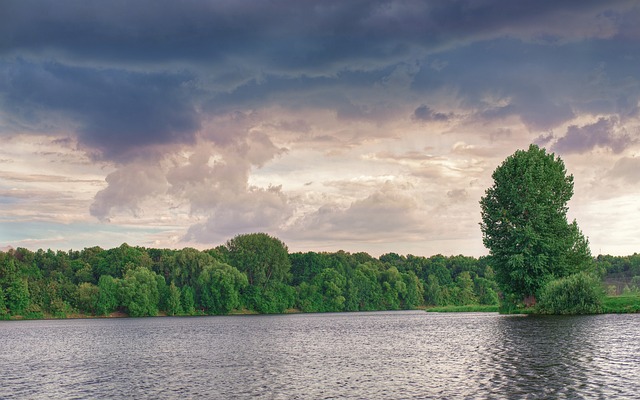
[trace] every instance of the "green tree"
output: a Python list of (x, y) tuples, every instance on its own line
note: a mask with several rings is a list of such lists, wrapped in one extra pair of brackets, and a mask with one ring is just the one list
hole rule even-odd
[(476, 304), (478, 301), (474, 291), (474, 284), (470, 274), (468, 271), (464, 271), (457, 276), (456, 281), (456, 285), (458, 289), (457, 293), (456, 304), (459, 305), (465, 305)]
[(429, 305), (437, 306), (441, 305), (445, 305), (443, 301), (444, 299), (441, 286), (438, 277), (434, 274), (429, 274), (427, 278), (424, 294), (425, 303)]
[(413, 309), (417, 307), (422, 304), (422, 300), (424, 295), (424, 289), (422, 283), (417, 276), (413, 271), (408, 271), (407, 273), (403, 273), (402, 276), (405, 284), (406, 290), (401, 299), (402, 301), (402, 309)]
[(162, 311), (167, 311), (168, 309), (169, 286), (167, 285), (164, 277), (154, 273), (156, 282), (156, 286), (158, 291), (158, 309)]
[(200, 306), (211, 314), (227, 314), (231, 311), (240, 307), (240, 293), (248, 284), (246, 275), (235, 268), (226, 264), (215, 262), (215, 266), (208, 266), (204, 268), (199, 277), (198, 282)]
[(439, 284), (444, 286), (449, 284), (453, 282), (451, 271), (446, 267), (447, 259), (443, 255), (439, 254), (427, 259), (427, 264), (423, 267), (423, 271), (424, 281), (428, 280), (428, 275), (434, 275), (437, 279)]
[(264, 233), (255, 233), (251, 234), (245, 234), (237, 236), (227, 242), (227, 247), (229, 251), (228, 255), (231, 265), (246, 274), (250, 285), (261, 286), (264, 290), (270, 282), (288, 282), (289, 278), (289, 272), (291, 265), (286, 245), (281, 241)]
[(243, 303), (249, 308), (263, 314), (283, 313), (287, 309), (295, 305), (296, 293), (294, 288), (282, 282), (273, 282), (264, 287), (249, 285), (243, 293)]
[(76, 303), (78, 308), (82, 311), (92, 314), (96, 313), (96, 309), (100, 293), (100, 288), (97, 286), (88, 282), (83, 282), (78, 286)]
[(95, 283), (95, 280), (92, 266), (80, 260), (73, 260), (71, 265), (75, 272), (74, 273), (75, 282), (80, 283), (84, 282)]
[(324, 269), (331, 266), (330, 260), (326, 254), (313, 252), (308, 252), (306, 253), (294, 253), (289, 255), (291, 264), (292, 282), (293, 285), (298, 285), (303, 282), (311, 282), (312, 279)]
[(177, 288), (173, 281), (168, 289), (167, 308), (167, 313), (171, 315), (182, 314), (181, 295), (180, 289)]
[(401, 274), (399, 272), (395, 267), (392, 267), (379, 273), (379, 279), (382, 290), (382, 300), (384, 309), (396, 310), (400, 308), (400, 300), (406, 293), (406, 285), (402, 278)]
[(142, 248), (136, 247), (132, 247), (125, 243), (118, 247), (105, 251), (100, 254), (100, 258), (96, 266), (96, 270), (99, 275), (110, 275), (118, 278), (123, 277), (128, 270), (138, 267), (143, 267), (150, 268), (152, 262), (149, 256)]
[(326, 268), (314, 278), (312, 287), (316, 287), (318, 289), (317, 294), (320, 298), (319, 304), (320, 308), (313, 311), (332, 312), (342, 311), (344, 308), (345, 299), (344, 292), (347, 282), (346, 278), (333, 268)]
[(297, 299), (296, 304), (299, 309), (304, 312), (321, 312), (323, 305), (323, 297), (319, 290), (319, 288), (306, 282), (302, 282), (297, 288)]
[(99, 290), (98, 299), (96, 305), (96, 313), (99, 315), (106, 315), (116, 310), (118, 306), (118, 281), (110, 275), (104, 275), (99, 278), (98, 285)]
[(6, 294), (6, 304), (12, 315), (21, 315), (27, 308), (30, 302), (30, 295), (27, 280), (25, 279), (14, 279), (8, 288)]
[(181, 288), (181, 302), (183, 310), (186, 314), (191, 315), (195, 314), (195, 294), (194, 289), (190, 286), (186, 285)]
[(370, 262), (358, 265), (350, 279), (348, 280), (346, 306), (346, 311), (366, 311), (379, 310), (383, 308), (383, 291), (378, 279), (379, 272), (375, 265)]
[(202, 271), (205, 267), (213, 264), (215, 260), (211, 255), (205, 252), (201, 252), (192, 248), (184, 248), (164, 258), (163, 262), (164, 266), (167, 270), (165, 273), (168, 281), (174, 281), (178, 287), (188, 286), (195, 287), (197, 279)]
[(125, 277), (120, 280), (120, 288), (121, 304), (127, 308), (129, 314), (134, 317), (147, 316), (155, 316), (158, 312), (159, 295), (156, 277), (157, 275), (145, 267), (139, 267), (127, 271)]
[(481, 207), (483, 242), (490, 252), (498, 283), (508, 296), (518, 298), (529, 304), (535, 303), (535, 297), (540, 288), (551, 279), (566, 276), (588, 267), (591, 257), (587, 242), (575, 223), (567, 223), (567, 203), (573, 195), (573, 175), (567, 175), (563, 160), (532, 144), (527, 151), (519, 150), (505, 160), (493, 173), (494, 184), (488, 189), (480, 202)]
[(0, 320), (5, 319), (7, 318), (8, 312), (5, 302), (5, 296), (4, 292), (0, 286)]
[(498, 295), (496, 291), (496, 286), (495, 282), (486, 278), (477, 277), (474, 281), (476, 288), (475, 292), (477, 293), (479, 303), (485, 305), (496, 305), (499, 303), (499, 299)]

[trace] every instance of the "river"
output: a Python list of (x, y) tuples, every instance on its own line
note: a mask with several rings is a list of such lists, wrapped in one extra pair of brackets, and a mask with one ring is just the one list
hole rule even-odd
[(612, 315), (557, 317), (507, 316), (490, 313), (435, 314), (418, 311), (208, 317), (186, 317), (23, 321), (0, 321), (0, 399), (146, 398), (153, 399), (372, 399), (485, 398), (638, 398), (640, 390), (640, 315)]

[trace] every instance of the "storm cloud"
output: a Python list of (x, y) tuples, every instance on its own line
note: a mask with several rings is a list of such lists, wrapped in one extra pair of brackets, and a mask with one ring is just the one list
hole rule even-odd
[[(195, 133), (200, 125), (198, 114), (194, 103), (193, 92), (186, 89), (192, 79), (187, 74), (145, 73), (116, 69), (99, 69), (80, 67), (73, 67), (54, 62), (38, 63), (17, 60), (0, 65), (2, 104), (4, 110), (36, 127), (47, 126), (45, 129), (66, 130), (75, 128), (80, 145), (99, 158), (118, 161), (128, 161), (147, 151), (148, 147), (170, 143), (193, 143)], [(46, 125), (51, 119), (51, 113), (63, 118), (59, 126)]]
[(612, 118), (608, 119), (600, 118), (597, 122), (585, 125), (581, 127), (574, 125), (569, 126), (565, 135), (557, 140), (552, 150), (565, 154), (576, 153), (583, 153), (591, 150), (597, 146), (601, 147), (608, 148), (615, 153), (620, 153), (628, 147), (633, 141), (631, 137), (625, 133), (619, 134), (615, 134), (616, 120)]
[[(634, 1), (530, 2), (457, 0), (451, 1), (184, 1), (4, 1), (0, 6), (0, 136), (3, 140), (0, 191), (7, 199), (0, 210), (11, 218), (28, 215), (55, 221), (56, 215), (42, 217), (36, 206), (39, 195), (68, 220), (130, 226), (141, 220), (159, 229), (153, 240), (167, 246), (216, 244), (234, 234), (262, 230), (311, 246), (338, 238), (360, 250), (383, 252), (403, 239), (403, 248), (437, 252), (444, 239), (480, 249), (477, 201), (491, 181), (490, 172), (507, 156), (535, 141), (566, 157), (578, 181), (598, 191), (596, 170), (617, 171), (627, 179), (611, 179), (611, 186), (632, 182), (640, 132), (640, 74), (638, 70), (640, 6)], [(75, 200), (77, 215), (50, 203), (56, 198), (52, 175), (67, 183), (76, 182)], [(46, 154), (53, 145), (58, 155)], [(421, 239), (433, 244), (420, 248)]]

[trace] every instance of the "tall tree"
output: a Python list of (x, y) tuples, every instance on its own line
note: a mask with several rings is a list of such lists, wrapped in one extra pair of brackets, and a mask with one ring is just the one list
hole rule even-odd
[(78, 287), (76, 297), (76, 303), (79, 309), (84, 312), (94, 314), (96, 310), (97, 305), (100, 294), (100, 288), (93, 284), (86, 282), (82, 282)]
[(169, 287), (167, 303), (167, 314), (172, 315), (181, 314), (182, 312), (181, 297), (181, 293), (179, 287), (178, 289), (173, 281)]
[(104, 275), (99, 278), (98, 286), (99, 290), (98, 297), (96, 304), (96, 313), (99, 315), (106, 315), (114, 311), (118, 306), (118, 281), (109, 275)]
[(198, 289), (200, 306), (210, 314), (226, 314), (240, 306), (240, 293), (248, 284), (246, 275), (241, 272), (232, 266), (215, 261), (213, 265), (205, 267), (198, 278)]
[(119, 281), (120, 285), (120, 295), (122, 305), (126, 307), (129, 315), (134, 317), (147, 316), (154, 316), (158, 314), (159, 294), (156, 277), (155, 273), (144, 267), (138, 267), (134, 269), (128, 270), (124, 278)]
[(6, 305), (9, 309), (12, 315), (21, 315), (30, 303), (30, 295), (27, 280), (25, 279), (14, 279), (11, 283), (6, 292)]
[(187, 314), (191, 315), (195, 313), (195, 294), (193, 288), (190, 286), (183, 286), (181, 289), (181, 303), (183, 311)]
[(269, 283), (288, 282), (290, 277), (289, 272), (291, 265), (286, 245), (281, 241), (264, 233), (251, 233), (237, 236), (227, 242), (227, 247), (229, 251), (229, 260), (232, 266), (247, 274), (249, 284), (265, 288)]
[(573, 195), (573, 175), (567, 175), (564, 163), (561, 159), (532, 144), (527, 151), (519, 150), (505, 160), (493, 173), (494, 184), (486, 190), (485, 196), (480, 200), (481, 207), (483, 242), (490, 251), (497, 280), (505, 293), (511, 294), (527, 303), (533, 303), (538, 290), (549, 280), (574, 273), (586, 267), (591, 259), (588, 243), (575, 223), (567, 223), (567, 203)]
[(5, 295), (3, 291), (1, 285), (0, 288), (0, 319), (4, 319), (7, 317), (8, 311), (5, 304)]

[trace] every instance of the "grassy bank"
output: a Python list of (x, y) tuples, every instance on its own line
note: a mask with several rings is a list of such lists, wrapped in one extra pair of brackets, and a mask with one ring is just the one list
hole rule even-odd
[[(640, 313), (640, 295), (607, 296), (603, 299), (602, 314), (627, 313)], [(500, 312), (506, 314), (537, 314), (536, 307), (526, 308), (516, 308), (510, 311), (500, 310), (498, 306), (472, 305), (464, 306), (451, 306), (427, 307), (424, 311), (431, 312)]]
[(623, 295), (619, 296), (608, 296), (604, 298), (603, 305), (603, 313), (636, 313), (640, 312), (640, 295)]
[[(516, 308), (510, 311), (500, 310), (498, 305), (467, 305), (463, 306), (418, 307), (427, 312), (439, 312), (443, 313), (464, 312), (500, 312), (504, 314), (537, 314), (535, 307), (527, 308)], [(607, 296), (603, 299), (602, 314), (629, 313), (640, 313), (640, 295), (634, 294), (632, 295)], [(0, 316), (0, 320), (53, 319), (59, 319), (98, 318), (119, 318), (128, 317), (127, 313), (119, 312), (115, 312), (105, 316), (98, 316), (89, 314), (77, 313), (68, 314), (63, 316), (59, 315), (44, 314), (21, 316)], [(258, 314), (257, 312), (244, 309), (232, 311), (229, 315), (241, 315)], [(297, 309), (287, 309), (284, 314), (300, 313), (301, 311)], [(203, 316), (207, 314), (198, 312), (191, 315), (198, 316)], [(166, 316), (166, 313), (160, 313), (156, 316)], [(181, 314), (177, 316), (187, 316), (187, 314)]]

